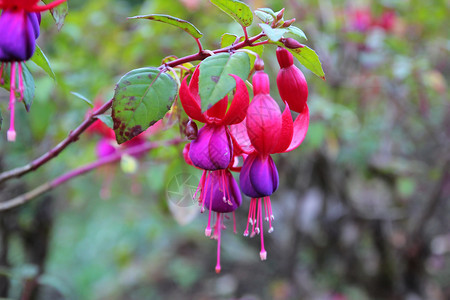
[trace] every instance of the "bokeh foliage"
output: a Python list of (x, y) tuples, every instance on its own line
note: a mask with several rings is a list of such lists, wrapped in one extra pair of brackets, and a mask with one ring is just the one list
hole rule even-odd
[[(275, 10), (285, 7), (287, 17), (294, 17), (310, 39), (305, 43), (316, 50), (324, 64), (326, 82), (304, 70), (310, 90), (311, 125), (301, 149), (278, 158), (281, 187), (272, 197), (276, 216), (275, 232), (267, 237), (269, 257), (267, 262), (258, 262), (257, 241), (241, 237), (249, 201), (245, 201), (238, 216), (238, 235), (234, 236), (229, 227), (223, 237), (223, 274), (213, 275), (215, 244), (202, 235), (207, 217), (187, 208), (175, 207), (167, 201), (167, 185), (178, 174), (189, 173), (200, 178), (200, 174), (184, 163), (181, 154), (182, 147), (156, 150), (141, 160), (134, 175), (124, 172), (129, 166), (108, 166), (75, 181), (24, 207), (2, 215), (2, 251), (6, 277), (10, 282), (10, 298), (18, 297), (26, 279), (43, 270), (40, 299), (396, 299), (416, 296), (420, 299), (446, 299), (450, 297), (449, 176), (450, 122), (449, 86), (450, 81), (448, 1), (333, 1), (247, 1), (253, 8), (269, 6)], [(90, 106), (70, 93), (80, 93), (92, 101), (109, 99), (119, 78), (131, 69), (159, 65), (167, 55), (182, 56), (197, 52), (196, 42), (180, 29), (160, 23), (125, 19), (130, 16), (154, 13), (174, 15), (190, 21), (202, 31), (204, 48), (209, 49), (220, 47), (220, 36), (225, 33), (241, 34), (240, 27), (207, 1), (181, 0), (114, 1), (110, 0), (87, 1), (70, 0), (70, 12), (62, 29), (58, 33), (49, 14), (43, 16), (42, 34), (38, 42), (50, 60), (56, 75), (56, 82), (29, 62), (36, 84), (36, 96), (30, 113), (18, 112), (19, 141), (13, 145), (0, 141), (1, 168), (5, 170), (22, 165), (46, 151), (80, 123)], [(2, 189), (2, 196), (17, 194), (82, 164), (95, 160), (96, 136), (85, 136), (46, 166)], [(368, 11), (373, 18), (379, 18), (387, 11), (395, 11), (395, 23), (388, 31), (376, 25), (366, 29), (355, 15), (358, 9)], [(278, 97), (275, 80), (277, 68), (274, 46), (263, 54), (272, 82), (272, 96)], [(167, 135), (177, 136), (178, 130), (175, 126)], [(2, 91), (1, 102), (8, 97)], [(46, 253), (35, 254), (38, 248)]]

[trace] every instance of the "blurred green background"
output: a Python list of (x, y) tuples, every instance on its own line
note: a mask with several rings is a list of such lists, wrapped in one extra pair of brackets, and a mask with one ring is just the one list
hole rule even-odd
[[(167, 201), (172, 179), (181, 174), (191, 174), (198, 179), (202, 175), (185, 164), (181, 154), (182, 146), (156, 150), (139, 160), (137, 173), (131, 174), (132, 162), (107, 166), (80, 178), (19, 208), (0, 214), (0, 296), (11, 299), (334, 299), (450, 299), (450, 166), (450, 72), (449, 1), (388, 0), (382, 1), (281, 1), (256, 0), (247, 2), (252, 8), (269, 7), (276, 11), (285, 6), (285, 18), (296, 18), (296, 25), (304, 30), (309, 39), (306, 43), (319, 54), (327, 78), (325, 82), (303, 69), (309, 84), (311, 119), (309, 132), (302, 146), (293, 152), (276, 156), (281, 185), (272, 198), (276, 230), (266, 237), (268, 261), (259, 261), (259, 239), (243, 238), (249, 200), (245, 199), (237, 214), (237, 236), (228, 228), (223, 235), (221, 275), (214, 274), (216, 243), (203, 236), (208, 214), (199, 214), (196, 206), (176, 206)], [(203, 32), (202, 42), (206, 49), (218, 49), (222, 33), (241, 34), (240, 27), (208, 1), (196, 0), (101, 0), (93, 1), (69, 0), (70, 11), (63, 28), (58, 32), (49, 13), (44, 14), (38, 43), (49, 58), (57, 77), (56, 83), (36, 66), (29, 63), (36, 82), (36, 96), (30, 114), (18, 109), (18, 142), (7, 144), (3, 128), (0, 143), (0, 171), (22, 166), (54, 146), (82, 121), (90, 107), (70, 92), (77, 92), (92, 100), (106, 101), (112, 96), (115, 83), (126, 71), (145, 66), (158, 66), (167, 55), (185, 56), (197, 51), (196, 43), (182, 31), (172, 26), (140, 20), (126, 20), (130, 16), (153, 13), (169, 14), (191, 21)], [(41, 169), (0, 186), (2, 201), (18, 195), (69, 170), (95, 160), (96, 135), (86, 135)], [(264, 54), (265, 64), (272, 81), (272, 96), (280, 101), (274, 80), (278, 69), (274, 47), (268, 46)], [(6, 119), (7, 92), (0, 91), (1, 108)], [(155, 140), (167, 137), (167, 132), (149, 139)], [(173, 126), (169, 135), (177, 135), (178, 127)], [(255, 25), (249, 32), (259, 32)]]

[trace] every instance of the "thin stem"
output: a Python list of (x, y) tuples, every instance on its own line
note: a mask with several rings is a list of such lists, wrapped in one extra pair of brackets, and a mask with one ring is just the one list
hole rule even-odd
[(255, 46), (267, 44), (270, 42), (267, 40), (266, 41), (262, 41), (257, 43), (252, 44), (252, 46)]
[(203, 47), (201, 43), (199, 38), (195, 38), (197, 44), (199, 49), (199, 53), (203, 52)]
[(247, 28), (244, 26), (242, 26), (245, 38), (244, 41), (248, 40), (248, 35)]
[(114, 162), (119, 161), (123, 155), (137, 155), (145, 153), (153, 149), (164, 146), (165, 147), (178, 144), (184, 141), (182, 139), (176, 139), (163, 143), (148, 142), (132, 147), (131, 147), (126, 150), (111, 154), (96, 161), (68, 172), (57, 178), (51, 181), (47, 182), (28, 192), (0, 203), (0, 211), (7, 210), (26, 203), (40, 195), (68, 181), (104, 165)]
[(1, 173), (0, 174), (0, 183), (10, 179), (19, 177), (29, 172), (37, 169), (47, 162), (55, 157), (60, 153), (70, 144), (78, 140), (79, 136), (91, 125), (97, 120), (96, 116), (102, 114), (110, 108), (112, 104), (112, 99), (95, 111), (86, 119), (74, 130), (69, 134), (69, 136), (48, 152), (28, 164), (24, 166), (20, 167)]

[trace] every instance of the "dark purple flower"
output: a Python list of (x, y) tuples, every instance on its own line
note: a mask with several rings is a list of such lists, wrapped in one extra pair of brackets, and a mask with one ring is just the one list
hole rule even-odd
[(25, 61), (31, 58), (34, 54), (36, 42), (35, 41), (40, 32), (39, 28), (40, 14), (33, 12), (29, 13), (24, 10), (16, 9), (9, 10), (4, 10), (0, 16), (0, 61), (5, 62), (14, 62)]
[(240, 185), (244, 194), (253, 198), (259, 198), (272, 195), (278, 187), (279, 183), (279, 178), (277, 169), (270, 155), (264, 156), (256, 152), (254, 152), (246, 158), (242, 167), (240, 175)]

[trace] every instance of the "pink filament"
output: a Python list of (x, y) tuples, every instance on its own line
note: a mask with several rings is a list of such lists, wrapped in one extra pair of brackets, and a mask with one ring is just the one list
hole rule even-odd
[(219, 213), (217, 213), (217, 221), (215, 231), (217, 230), (217, 261), (215, 269), (216, 273), (220, 273), (221, 269), (220, 262), (220, 257), (221, 239), (221, 223), (222, 215)]
[(5, 63), (1, 63), (0, 70), (0, 84), (4, 84), (4, 81), (2, 75), (3, 75), (3, 71)]
[(16, 134), (14, 126), (15, 118), (15, 87), (16, 71), (16, 67), (14, 61), (11, 65), (10, 88), (10, 100), (9, 104), (10, 116), (10, 127), (7, 133), (7, 140), (13, 142), (16, 138)]
[[(211, 221), (212, 205), (212, 198), (213, 194), (211, 190), (210, 197), (209, 210), (208, 221), (207, 228), (205, 230), (205, 236), (210, 236), (211, 234), (211, 225), (210, 227)], [(209, 176), (208, 175), (207, 182), (209, 178)]]
[(258, 202), (258, 216), (260, 228), (261, 242), (261, 247), (260, 256), (261, 260), (266, 260), (267, 256), (267, 253), (264, 247), (264, 243), (263, 228), (263, 221), (261, 209), (262, 209), (261, 204), (261, 200), (259, 197)]

